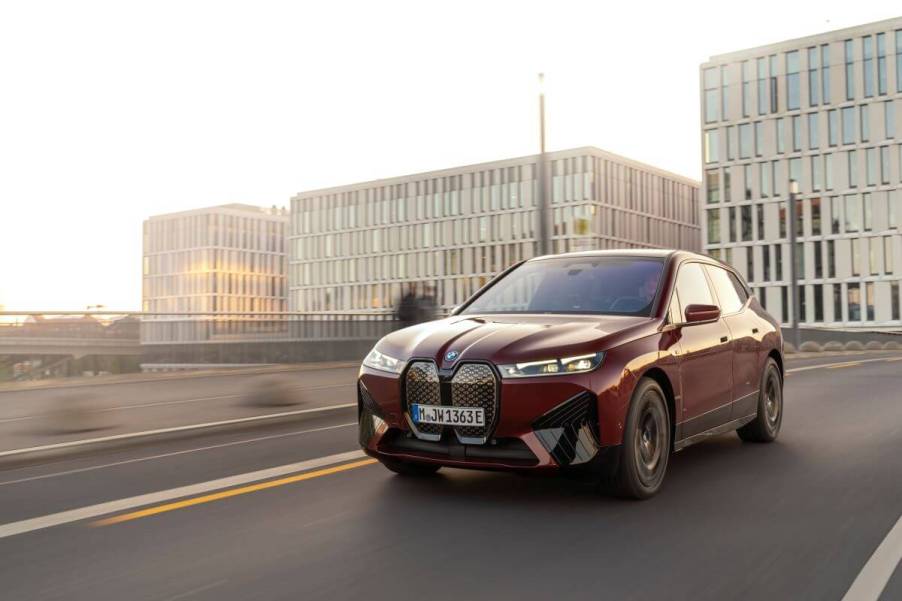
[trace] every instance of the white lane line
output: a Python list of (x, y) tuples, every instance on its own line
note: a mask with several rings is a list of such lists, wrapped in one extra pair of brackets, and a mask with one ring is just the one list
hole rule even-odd
[(877, 601), (893, 574), (902, 559), (902, 515), (874, 552), (862, 569), (841, 601)]
[(355, 407), (356, 402), (336, 405), (269, 414), (204, 423), (166, 428), (87, 439), (16, 449), (0, 452), (0, 458), (4, 458), (31, 453), (57, 450), (85, 445), (135, 439), (149, 436), (210, 428), (229, 425), (257, 422), (266, 420)]
[(93, 471), (112, 467), (160, 459), (187, 454), (270, 440), (355, 426), (357, 422), (349, 423), (258, 437), (236, 441), (166, 453), (80, 468), (5, 481), (0, 481), (0, 486), (16, 484), (62, 476)]
[(362, 458), (366, 455), (360, 449), (347, 452), (213, 480), (209, 481), (102, 503), (94, 505), (0, 525), (0, 539), (30, 532), (135, 509), (139, 507), (166, 502), (181, 498), (199, 495), (213, 491), (235, 487), (340, 463)]
[[(795, 368), (787, 369), (785, 373), (794, 373), (824, 368), (836, 365), (843, 365), (851, 363), (862, 363), (860, 364), (875, 362), (886, 362), (891, 360), (885, 357), (881, 357), (883, 358), (868, 359), (849, 361), (842, 361)], [(902, 357), (898, 358), (902, 360)]]
[(228, 582), (228, 579), (223, 579), (184, 592), (167, 598), (165, 601), (177, 601), (198, 594), (196, 593), (204, 592), (213, 588), (219, 587)]

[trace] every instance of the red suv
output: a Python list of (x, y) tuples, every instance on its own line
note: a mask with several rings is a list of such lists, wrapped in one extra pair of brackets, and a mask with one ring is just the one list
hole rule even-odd
[(446, 318), (398, 330), (379, 341), (363, 362), (358, 379), (359, 440), (364, 450), (394, 472), (406, 475), (432, 474), (443, 466), (491, 470), (552, 471), (595, 478), (620, 495), (646, 499), (660, 489), (671, 453), (713, 435), (735, 430), (744, 441), (771, 442), (778, 436), (782, 417), (783, 356), (781, 330), (733, 268), (705, 256), (681, 251), (628, 251), (583, 252), (535, 258), (506, 269)]

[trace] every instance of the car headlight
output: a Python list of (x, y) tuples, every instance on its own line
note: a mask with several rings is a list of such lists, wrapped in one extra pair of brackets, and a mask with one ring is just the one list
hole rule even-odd
[(363, 361), (364, 365), (371, 368), (398, 374), (404, 369), (405, 362), (382, 353), (373, 348)]
[(562, 358), (534, 361), (498, 366), (503, 378), (516, 378), (557, 375), (587, 372), (596, 368), (602, 361), (604, 352), (594, 353)]

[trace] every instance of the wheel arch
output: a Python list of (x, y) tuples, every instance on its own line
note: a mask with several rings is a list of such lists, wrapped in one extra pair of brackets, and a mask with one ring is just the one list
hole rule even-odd
[(648, 378), (656, 382), (661, 388), (664, 393), (670, 421), (670, 446), (672, 451), (674, 447), (676, 428), (676, 410), (675, 393), (670, 379), (664, 371), (658, 367), (652, 367), (641, 374), (640, 382), (642, 378)]
[(780, 372), (781, 379), (785, 378), (785, 374), (784, 363), (783, 358), (780, 352), (776, 349), (771, 349), (768, 353), (767, 358), (772, 358), (777, 365)]

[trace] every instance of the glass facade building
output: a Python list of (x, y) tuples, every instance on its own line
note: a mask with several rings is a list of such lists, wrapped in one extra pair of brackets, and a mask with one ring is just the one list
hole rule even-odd
[(286, 308), (287, 281), (285, 244), (288, 219), (287, 209), (268, 209), (242, 204), (229, 204), (220, 206), (149, 217), (143, 224), (142, 310), (146, 312), (180, 313), (187, 312), (284, 312)]
[(797, 181), (797, 252), (801, 323), (820, 326), (851, 327), (899, 326), (902, 322), (899, 297), (902, 274), (902, 136), (902, 17), (713, 57), (700, 68), (703, 176), (702, 222), (704, 252), (735, 266), (747, 279), (766, 308), (785, 324), (791, 320), (789, 298), (788, 198), (791, 180)]
[[(300, 193), (292, 198), (288, 252), (289, 310), (294, 311), (372, 311), (392, 308), (406, 286), (413, 284), (434, 290), (439, 305), (448, 308), (460, 303), (501, 269), (538, 253), (537, 170), (539, 156), (524, 157)], [(698, 182), (594, 148), (588, 147), (547, 153), (548, 225), (551, 251), (560, 252), (592, 248), (646, 248), (669, 247), (700, 250)]]

